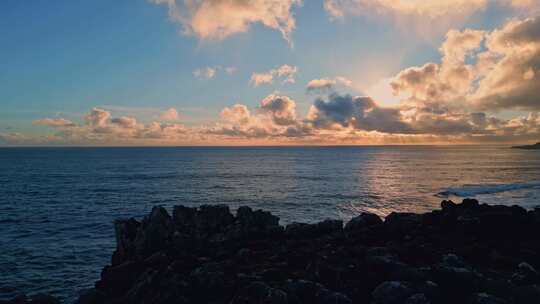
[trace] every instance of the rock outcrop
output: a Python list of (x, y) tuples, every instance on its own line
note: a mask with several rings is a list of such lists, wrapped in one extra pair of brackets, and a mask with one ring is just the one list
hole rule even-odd
[[(102, 270), (101, 277), (93, 289), (85, 291), (78, 300), (78, 304), (149, 303), (197, 303), (338, 304), (361, 303), (384, 304), (470, 303), (495, 304), (540, 304), (540, 209), (528, 211), (520, 207), (488, 206), (467, 198), (459, 204), (443, 200), (440, 209), (424, 214), (392, 213), (383, 220), (374, 214), (362, 213), (344, 225), (340, 220), (328, 220), (315, 224), (293, 223), (284, 227), (279, 225), (279, 218), (267, 212), (241, 207), (234, 216), (226, 205), (193, 207), (175, 206), (171, 216), (163, 207), (154, 207), (149, 215), (140, 221), (134, 219), (116, 220), (115, 225), (117, 247), (108, 266)], [(59, 303), (56, 299), (41, 295), (34, 298), (23, 297), (2, 303), (19, 303), (50, 304)]]
[(243, 303), (293, 304), (308, 303), (331, 304), (365, 303), (382, 304), (473, 303), (540, 303), (540, 229), (540, 209), (529, 211), (516, 206), (511, 207), (482, 205), (471, 198), (459, 204), (443, 200), (440, 210), (424, 214), (392, 213), (383, 220), (374, 214), (362, 213), (344, 225), (340, 220), (327, 220), (316, 224), (293, 223), (284, 227), (279, 225), (279, 218), (267, 212), (242, 206), (234, 216), (227, 206), (175, 207), (171, 217), (163, 207), (156, 207), (140, 222), (134, 219), (115, 221), (117, 247), (110, 264), (104, 268), (99, 281), (79, 299), (79, 304), (116, 303)]

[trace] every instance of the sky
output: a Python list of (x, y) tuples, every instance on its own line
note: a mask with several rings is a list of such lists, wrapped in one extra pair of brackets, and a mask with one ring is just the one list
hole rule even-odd
[(208, 145), (307, 145), (520, 143), (540, 141), (540, 0), (136, 0), (81, 0), (33, 1), (3, 0), (0, 6), (0, 146), (37, 145), (41, 146)]

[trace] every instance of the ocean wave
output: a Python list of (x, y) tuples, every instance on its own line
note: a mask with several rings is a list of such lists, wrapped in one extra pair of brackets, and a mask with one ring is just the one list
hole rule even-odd
[(528, 183), (520, 183), (498, 184), (482, 184), (464, 185), (460, 187), (454, 187), (448, 188), (443, 191), (439, 192), (436, 196), (441, 197), (458, 196), (456, 197), (473, 197), (479, 195), (487, 194), (491, 194), (527, 189), (540, 188), (540, 182), (530, 182)]

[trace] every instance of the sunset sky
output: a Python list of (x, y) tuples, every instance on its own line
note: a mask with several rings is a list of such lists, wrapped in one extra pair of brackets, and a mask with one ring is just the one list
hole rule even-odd
[(153, 0), (33, 1), (5, 0), (0, 2), (0, 145), (250, 145), (511, 143), (540, 141), (540, 0)]

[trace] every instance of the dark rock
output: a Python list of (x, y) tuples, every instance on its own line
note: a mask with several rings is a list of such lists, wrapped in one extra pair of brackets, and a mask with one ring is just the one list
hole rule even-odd
[(219, 231), (233, 222), (234, 218), (229, 209), (228, 205), (201, 205), (196, 215), (195, 220), (195, 224), (198, 230), (208, 233), (213, 233)]
[(375, 304), (398, 304), (402, 303), (411, 296), (414, 292), (408, 285), (407, 283), (398, 281), (388, 281), (383, 283), (376, 287), (372, 294), (373, 302)]
[(112, 264), (117, 265), (122, 263), (131, 257), (135, 254), (134, 242), (140, 223), (132, 218), (127, 220), (117, 220), (114, 222), (116, 241), (117, 246), (112, 258)]
[(508, 303), (504, 300), (494, 296), (484, 293), (475, 293), (471, 298), (469, 302), (471, 304), (505, 304)]
[(238, 208), (237, 212), (236, 221), (238, 222), (240, 231), (239, 232), (241, 237), (260, 236), (267, 236), (272, 234), (281, 232), (283, 229), (283, 227), (279, 226), (279, 217), (273, 215), (269, 212), (258, 210), (254, 211), (248, 207), (245, 206)]
[(137, 232), (134, 242), (134, 244), (137, 254), (141, 256), (146, 257), (157, 251), (159, 251), (167, 248), (170, 244), (174, 230), (174, 225), (170, 216), (166, 210), (162, 207), (154, 207), (151, 212), (150, 215), (143, 220)]
[(461, 207), (466, 208), (474, 208), (479, 206), (479, 204), (478, 200), (474, 199), (467, 198), (463, 200), (461, 204)]
[(518, 287), (514, 290), (515, 302), (517, 304), (535, 304), (540, 303), (540, 286), (538, 285), (530, 285), (526, 286), (522, 286)]
[(361, 213), (361, 214), (351, 219), (345, 226), (344, 230), (348, 235), (360, 233), (364, 232), (367, 229), (376, 226), (382, 225), (383, 223), (379, 216), (371, 213)]
[(174, 206), (173, 209), (173, 220), (175, 224), (176, 225), (181, 229), (189, 228), (193, 226), (194, 226), (196, 213), (197, 213), (197, 208), (192, 208), (180, 205), (181, 206)]
[(266, 304), (287, 304), (288, 302), (287, 294), (281, 290), (272, 288), (266, 284), (262, 282), (254, 282), (242, 289), (234, 298), (230, 304), (251, 304), (255, 303)]
[(527, 263), (523, 262), (518, 265), (518, 269), (512, 276), (511, 281), (516, 285), (530, 285), (535, 283), (539, 283), (539, 278), (540, 278), (539, 274), (534, 267)]
[(320, 304), (351, 304), (353, 303), (351, 299), (345, 295), (341, 293), (333, 292), (326, 292), (321, 295)]
[[(424, 214), (392, 213), (383, 221), (374, 214), (360, 214), (344, 226), (338, 219), (309, 224), (291, 224), (285, 229), (279, 225), (279, 218), (267, 212), (241, 206), (234, 217), (225, 205), (194, 207), (175, 206), (172, 217), (163, 208), (157, 207), (139, 223), (135, 219), (116, 221), (115, 226), (117, 246), (110, 266), (105, 267), (95, 289), (80, 295), (79, 304), (212, 303), (279, 303), (296, 304), (372, 303), (376, 304), (475, 303), (540, 303), (539, 275), (536, 270), (540, 264), (540, 240), (537, 236), (540, 226), (540, 209), (528, 212), (519, 207), (481, 205), (475, 200), (465, 200), (460, 204), (444, 201), (440, 210)], [(17, 303), (30, 303), (31, 298), (20, 298)]]
[(431, 302), (424, 293), (418, 293), (409, 297), (404, 303), (407, 304), (430, 304)]
[(303, 280), (299, 280), (295, 281), (289, 281), (286, 285), (285, 290), (289, 296), (289, 300), (293, 303), (318, 303), (320, 296), (325, 290), (324, 286), (320, 284), (311, 281)]
[(453, 201), (449, 200), (443, 200), (441, 203), (441, 209), (446, 212), (454, 210), (457, 206)]
[(422, 222), (422, 217), (420, 214), (410, 213), (397, 213), (393, 212), (385, 218), (384, 224), (388, 231), (390, 233), (397, 236), (403, 236), (414, 232), (421, 226)]
[(104, 299), (104, 298), (103, 294), (102, 294), (94, 288), (90, 288), (92, 289), (85, 290), (81, 292), (78, 300), (75, 304), (96, 304), (103, 303)]

